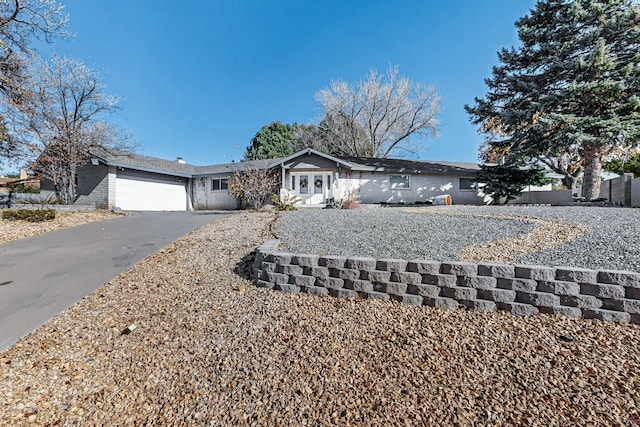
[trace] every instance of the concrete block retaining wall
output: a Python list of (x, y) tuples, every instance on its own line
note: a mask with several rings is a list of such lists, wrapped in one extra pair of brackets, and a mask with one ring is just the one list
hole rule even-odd
[(442, 309), (457, 309), (460, 305), (475, 311), (505, 310), (517, 315), (529, 315), (541, 312), (575, 317), (595, 318), (607, 321), (640, 324), (640, 273), (576, 268), (456, 262), (444, 262), (421, 260), (382, 259), (287, 253), (278, 250), (279, 240), (270, 240), (257, 249), (253, 272), (257, 286), (293, 293), (303, 292), (313, 295), (329, 295), (340, 298), (356, 298), (383, 300), (396, 300), (406, 304), (418, 306), (425, 305)]

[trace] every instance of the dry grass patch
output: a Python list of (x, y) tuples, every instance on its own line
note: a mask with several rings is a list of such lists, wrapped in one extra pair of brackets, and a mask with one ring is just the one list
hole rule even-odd
[(115, 218), (121, 216), (121, 214), (115, 214), (107, 211), (99, 210), (90, 211), (57, 212), (55, 220), (33, 223), (17, 220), (9, 220), (0, 218), (0, 244), (11, 242), (24, 238), (31, 237), (65, 228), (71, 227), (91, 222), (100, 221)]

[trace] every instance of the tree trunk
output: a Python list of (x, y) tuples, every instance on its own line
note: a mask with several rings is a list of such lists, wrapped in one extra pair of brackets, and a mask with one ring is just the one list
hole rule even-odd
[(602, 172), (601, 156), (596, 147), (589, 145), (584, 145), (584, 173), (583, 180), (582, 197), (586, 198), (586, 200), (592, 200), (600, 197), (601, 172)]
[(569, 174), (565, 174), (563, 178), (562, 179), (562, 183), (567, 189), (574, 190), (575, 179), (576, 178)]
[(76, 199), (76, 189), (75, 180), (77, 168), (76, 164), (72, 163), (69, 165), (68, 176), (68, 181), (66, 193), (66, 204), (70, 204), (69, 205), (74, 203)]

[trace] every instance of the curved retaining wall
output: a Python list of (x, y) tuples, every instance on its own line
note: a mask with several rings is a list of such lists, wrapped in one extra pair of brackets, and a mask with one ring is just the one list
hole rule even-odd
[(382, 259), (286, 253), (278, 250), (279, 240), (270, 240), (257, 249), (253, 272), (257, 286), (293, 293), (303, 292), (313, 295), (329, 295), (340, 298), (356, 298), (399, 301), (414, 306), (426, 305), (442, 309), (457, 309), (460, 304), (474, 311), (506, 310), (516, 315), (529, 315), (541, 312), (575, 317), (594, 318), (608, 321), (640, 324), (640, 273), (578, 268), (455, 262), (443, 262), (423, 260)]

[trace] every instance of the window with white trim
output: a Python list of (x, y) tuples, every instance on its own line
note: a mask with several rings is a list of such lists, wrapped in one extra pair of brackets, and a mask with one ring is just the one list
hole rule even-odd
[(308, 175), (303, 175), (299, 176), (299, 185), (300, 191), (299, 189), (299, 194), (308, 194), (309, 190), (308, 186), (309, 184), (309, 179)]
[(390, 175), (389, 180), (390, 184), (390, 188), (393, 189), (397, 190), (408, 189), (410, 188), (410, 176), (408, 175)]
[(211, 181), (211, 190), (213, 191), (228, 190), (228, 178), (213, 178)]
[(314, 194), (322, 194), (323, 192), (323, 180), (321, 175), (315, 175), (314, 178)]

